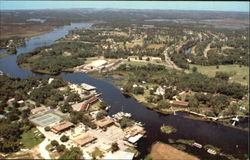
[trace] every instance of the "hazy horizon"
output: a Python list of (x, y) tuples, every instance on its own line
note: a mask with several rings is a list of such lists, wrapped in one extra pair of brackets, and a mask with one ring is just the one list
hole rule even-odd
[(208, 2), (194, 1), (170, 1), (166, 2), (162, 1), (153, 1), (155, 2), (149, 1), (1, 1), (0, 6), (0, 10), (30, 10), (53, 9), (135, 9), (158, 10), (171, 10), (194, 11), (212, 11), (235, 12), (249, 12), (249, 2), (220, 2), (212, 1)]

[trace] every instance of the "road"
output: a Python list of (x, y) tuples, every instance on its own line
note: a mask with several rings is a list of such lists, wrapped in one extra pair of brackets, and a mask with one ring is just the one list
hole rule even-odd
[(41, 143), (40, 144), (38, 148), (39, 151), (41, 155), (44, 159), (51, 159), (51, 158), (48, 151), (47, 152), (46, 147), (49, 143), (48, 138), (45, 138), (43, 142)]
[(162, 54), (164, 54), (165, 58), (166, 65), (171, 68), (179, 70), (183, 70), (177, 66), (172, 60), (171, 62), (170, 56), (169, 58), (168, 53), (169, 47), (167, 47), (163, 52)]

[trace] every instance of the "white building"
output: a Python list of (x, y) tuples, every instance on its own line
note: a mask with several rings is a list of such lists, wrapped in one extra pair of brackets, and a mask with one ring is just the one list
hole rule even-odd
[(85, 65), (84, 69), (89, 69), (87, 70), (92, 69), (102, 69), (100, 68), (105, 67), (103, 66), (107, 64), (107, 61), (105, 60), (97, 60), (95, 61), (94, 61), (89, 64)]
[(165, 89), (160, 86), (156, 89), (156, 90), (155, 94), (158, 95), (164, 95), (165, 93)]

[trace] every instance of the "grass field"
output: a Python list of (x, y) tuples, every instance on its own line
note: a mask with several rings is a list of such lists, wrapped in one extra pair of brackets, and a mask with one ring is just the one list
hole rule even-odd
[[(21, 142), (23, 143), (24, 147), (25, 148), (30, 149), (42, 142), (44, 138), (43, 138), (40, 136), (35, 135), (41, 133), (35, 128), (34, 128), (30, 130), (29, 131), (24, 133), (20, 136), (22, 136)], [(34, 132), (36, 131), (37, 133), (35, 134)]]
[[(206, 66), (196, 65), (190, 64), (190, 68), (195, 67), (193, 66), (197, 67), (199, 73), (205, 74), (209, 76), (210, 77), (214, 77), (216, 72), (218, 71), (230, 73), (228, 74), (232, 75), (230, 81), (233, 82), (242, 83), (240, 84), (248, 85), (249, 77), (249, 67), (244, 66), (240, 67), (238, 66), (240, 65), (220, 65), (218, 70), (217, 68), (216, 70), (216, 66)], [(242, 78), (245, 77), (245, 79)]]
[(162, 143), (158, 142), (153, 145), (149, 156), (154, 160), (158, 159), (171, 160), (199, 160), (198, 158), (187, 153), (179, 150), (169, 145)]
[(129, 66), (129, 64), (133, 66), (141, 66), (149, 64), (160, 65), (165, 65), (162, 63), (151, 62), (139, 61), (134, 61), (130, 60), (132, 61), (125, 61), (125, 64), (128, 64)]

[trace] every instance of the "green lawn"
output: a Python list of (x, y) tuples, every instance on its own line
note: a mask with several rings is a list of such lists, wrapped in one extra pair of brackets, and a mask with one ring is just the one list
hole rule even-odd
[(100, 101), (95, 102), (94, 104), (90, 105), (89, 109), (87, 110), (91, 112), (93, 111), (97, 111), (100, 110)]
[(148, 62), (144, 62), (134, 61), (126, 61), (125, 64), (130, 65), (128, 64), (135, 66), (141, 66), (149, 64)]
[(160, 65), (165, 65), (162, 63), (151, 62), (137, 61), (126, 61), (125, 64), (129, 64), (133, 66), (141, 66), (149, 64)]
[(37, 129), (35, 128), (32, 129), (26, 132), (21, 135), (22, 137), (21, 142), (23, 143), (24, 147), (25, 148), (26, 148), (30, 149), (36, 145), (37, 145), (43, 141), (45, 139), (40, 136), (36, 136), (35, 134), (34, 131), (38, 131), (36, 134), (40, 133)]
[[(199, 73), (205, 74), (209, 76), (210, 77), (214, 77), (216, 72), (218, 71), (230, 73), (228, 74), (232, 75), (230, 81), (233, 82), (237, 82), (246, 85), (248, 84), (249, 79), (248, 74), (249, 76), (249, 67), (245, 66), (239, 67), (239, 65), (220, 65), (218, 70), (217, 68), (216, 70), (216, 66), (206, 66), (196, 65), (190, 64), (190, 68), (191, 70), (193, 66), (197, 67)], [(242, 78), (245, 77), (245, 79)]]

